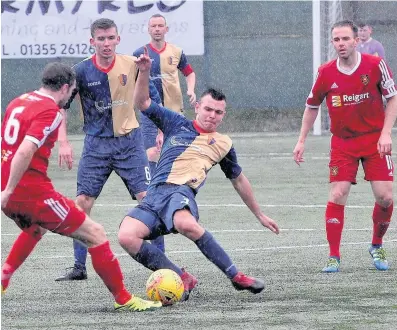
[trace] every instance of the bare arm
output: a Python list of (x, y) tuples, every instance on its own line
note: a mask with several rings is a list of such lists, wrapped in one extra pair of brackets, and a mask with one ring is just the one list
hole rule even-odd
[(59, 127), (58, 135), (58, 139), (57, 139), (59, 143), (68, 142), (67, 135), (67, 114), (65, 110), (66, 109), (60, 109), (60, 111), (62, 115), (62, 119), (61, 123)]
[(150, 106), (151, 102), (149, 91), (149, 77), (151, 65), (151, 61), (148, 55), (146, 46), (144, 52), (139, 58), (135, 60), (135, 62), (139, 70), (138, 77), (136, 81), (134, 93), (134, 101), (135, 107), (141, 111), (145, 111)]
[(294, 149), (293, 154), (294, 160), (299, 166), (301, 162), (303, 162), (304, 145), (308, 134), (314, 123), (318, 114), (318, 108), (310, 108), (306, 106), (303, 116), (302, 120), (302, 124), (298, 141)]
[(390, 153), (392, 149), (392, 139), (391, 135), (392, 133), (392, 129), (395, 123), (397, 116), (397, 95), (395, 95), (387, 99), (387, 103), (385, 113), (385, 118), (383, 128), (378, 143), (378, 150), (382, 158), (386, 154)]
[(15, 154), (10, 165), (10, 175), (8, 180), (7, 185), (2, 193), (1, 198), (1, 204), (2, 208), (4, 208), (19, 182), (31, 163), (34, 154), (38, 149), (37, 145), (33, 142), (29, 140), (25, 139), (21, 144)]
[(186, 75), (187, 91), (187, 95), (189, 96), (189, 100), (192, 106), (193, 106), (196, 101), (196, 95), (194, 91), (195, 90), (196, 78), (195, 72), (191, 72), (187, 77)]
[(397, 95), (395, 95), (387, 99), (387, 103), (385, 111), (385, 119), (382, 131), (382, 135), (384, 133), (391, 134), (392, 129), (395, 123), (397, 116)]
[(313, 126), (318, 114), (318, 108), (312, 108), (306, 107), (304, 113), (302, 120), (302, 124), (298, 141), (304, 143), (310, 130)]
[(268, 217), (261, 211), (260, 206), (256, 200), (253, 192), (252, 187), (249, 181), (242, 172), (236, 179), (232, 179), (231, 181), (234, 188), (237, 192), (243, 201), (260, 222), (261, 224), (269, 229), (273, 232), (277, 234), (279, 233), (279, 228), (275, 221)]
[(58, 136), (59, 149), (58, 150), (58, 164), (61, 169), (65, 163), (67, 167), (70, 171), (71, 170), (73, 166), (73, 150), (67, 136), (67, 114), (65, 109), (60, 109), (63, 118), (59, 127)]

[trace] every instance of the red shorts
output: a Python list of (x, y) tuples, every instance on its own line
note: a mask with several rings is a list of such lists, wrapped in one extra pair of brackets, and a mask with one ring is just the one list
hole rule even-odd
[(365, 175), (364, 179), (368, 181), (393, 181), (394, 175), (394, 165), (390, 154), (381, 158), (377, 149), (377, 143), (380, 136), (380, 132), (373, 133), (347, 139), (343, 139), (336, 136), (331, 137), (331, 146), (329, 167), (330, 171), (330, 182), (348, 181), (356, 185), (356, 177), (360, 160), (361, 160)]
[(65, 235), (69, 235), (78, 229), (82, 224), (86, 218), (86, 214), (76, 206), (75, 202), (65, 197), (61, 194), (55, 191), (52, 185), (47, 182), (40, 183), (36, 182), (33, 184), (25, 184), (22, 190), (20, 185), (11, 197), (6, 207), (3, 211), (7, 216), (14, 220), (17, 225), (25, 232), (32, 233), (36, 230), (38, 226), (45, 228), (53, 232)]

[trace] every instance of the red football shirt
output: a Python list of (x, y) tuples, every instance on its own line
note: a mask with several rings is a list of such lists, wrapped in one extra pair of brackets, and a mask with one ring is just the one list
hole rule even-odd
[(339, 137), (344, 138), (357, 136), (372, 132), (381, 131), (383, 127), (385, 116), (382, 95), (387, 98), (397, 94), (396, 85), (393, 80), (391, 71), (383, 59), (371, 55), (358, 53), (358, 60), (356, 66), (350, 71), (346, 71), (340, 67), (339, 58), (329, 62), (321, 66), (318, 71), (317, 77), (306, 103), (306, 106), (310, 108), (318, 108), (325, 97), (329, 112), (331, 125), (331, 133)]
[(28, 139), (37, 145), (38, 149), (35, 153), (32, 160), (19, 185), (25, 180), (29, 180), (31, 176), (37, 177), (37, 174), (48, 180), (47, 175), (47, 171), (51, 150), (56, 142), (58, 129), (62, 119), (62, 115), (59, 110), (59, 107), (51, 96), (37, 91), (24, 94), (14, 100), (8, 105), (2, 125), (1, 132), (2, 139), (1, 146), (2, 151), (1, 160), (2, 190), (5, 188), (10, 174), (10, 166), (12, 159), (23, 140)]

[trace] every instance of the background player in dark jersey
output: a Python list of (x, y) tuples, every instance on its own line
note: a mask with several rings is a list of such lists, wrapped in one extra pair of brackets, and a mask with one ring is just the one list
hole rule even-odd
[(195, 121), (191, 121), (179, 114), (150, 101), (148, 85), (151, 62), (147, 54), (143, 54), (137, 61), (140, 70), (135, 91), (136, 106), (162, 130), (165, 138), (160, 158), (146, 196), (141, 205), (132, 210), (124, 219), (119, 229), (119, 241), (123, 248), (136, 260), (152, 271), (163, 268), (172, 269), (180, 275), (185, 285), (186, 299), (189, 292), (197, 285), (197, 279), (171, 262), (162, 251), (145, 241), (161, 235), (178, 232), (192, 240), (206, 257), (225, 273), (237, 290), (248, 290), (256, 294), (263, 290), (264, 284), (262, 280), (247, 276), (238, 270), (222, 247), (218, 244), (211, 234), (198, 223), (199, 216), (195, 196), (205, 181), (209, 170), (218, 163), (242, 199), (263, 226), (278, 234), (279, 229), (275, 221), (263, 214), (254, 196), (251, 185), (237, 162), (237, 157), (230, 138), (215, 131), (225, 115), (226, 103), (224, 93), (211, 89), (204, 92), (195, 108), (197, 116)]
[[(165, 17), (159, 14), (156, 14), (150, 17), (148, 24), (148, 32), (151, 38), (150, 43), (138, 49), (132, 54), (137, 57), (144, 53), (144, 47), (148, 50), (149, 55), (152, 60), (152, 65), (150, 75), (150, 79), (154, 84), (158, 91), (163, 105), (169, 109), (181, 113), (183, 112), (183, 100), (181, 87), (179, 77), (179, 71), (186, 77), (187, 93), (191, 105), (193, 106), (196, 101), (195, 89), (196, 79), (196, 75), (188, 61), (186, 56), (181, 48), (165, 41), (165, 36), (169, 29), (167, 25)], [(158, 160), (163, 139), (162, 133), (152, 121), (145, 116), (142, 116), (140, 121), (143, 133), (145, 146), (148, 158), (151, 174), (154, 175), (154, 171)], [(151, 242), (164, 252), (165, 250), (164, 241), (164, 237), (161, 236)]]
[(145, 301), (137, 297), (132, 297), (125, 287), (123, 281), (123, 276), (117, 259), (111, 250), (103, 227), (95, 222), (77, 207), (75, 203), (62, 195), (55, 190), (47, 174), (48, 164), (52, 149), (57, 139), (59, 126), (62, 119), (60, 109), (68, 101), (75, 86), (75, 74), (71, 68), (61, 63), (51, 63), (45, 67), (42, 77), (42, 87), (37, 91), (24, 94), (12, 101), (7, 107), (1, 131), (2, 135), (1, 184), (1, 210), (23, 230), (18, 237), (4, 263), (1, 276), (2, 294), (7, 289), (11, 277), (26, 259), (47, 230), (80, 240), (88, 246), (94, 268), (114, 297), (115, 301), (115, 309), (148, 310), (161, 307), (161, 304)]
[[(133, 95), (137, 73), (137, 68), (134, 62), (134, 57), (115, 53), (116, 47), (120, 41), (116, 24), (111, 20), (102, 18), (93, 22), (91, 26), (91, 44), (95, 49), (94, 55), (75, 65), (78, 98), (84, 119), (83, 129), (85, 134), (84, 146), (78, 169), (77, 180), (77, 204), (89, 215), (94, 204), (109, 176), (114, 171), (121, 177), (131, 196), (139, 201), (143, 198), (150, 180), (150, 175), (147, 158), (142, 139), (142, 133), (136, 118), (133, 102)], [(78, 241), (74, 241), (74, 250), (75, 262), (72, 268), (67, 269), (66, 273), (56, 280), (83, 280), (87, 278), (86, 267), (87, 248)], [(60, 129), (59, 141), (60, 145), (59, 156), (61, 165), (65, 160), (71, 168), (72, 148), (67, 140), (65, 120)], [(155, 87), (151, 84), (151, 95), (157, 102), (161, 102)]]
[[(330, 249), (329, 259), (323, 272), (338, 272), (340, 264), (340, 243), (344, 220), (344, 209), (352, 183), (356, 185), (356, 176), (360, 160), (365, 173), (365, 180), (370, 181), (375, 198), (373, 213), (373, 232), (372, 243), (369, 249), (375, 267), (379, 270), (389, 269), (385, 250), (382, 246), (382, 240), (391, 220), (393, 209), (393, 189), (394, 167), (391, 156), (392, 144), (392, 129), (397, 116), (397, 90), (390, 70), (382, 58), (359, 53), (356, 48), (358, 42), (357, 27), (350, 21), (340, 21), (332, 27), (332, 42), (338, 54), (338, 58), (323, 65), (319, 68), (317, 77), (306, 103), (306, 108), (303, 116), (301, 132), (293, 153), (295, 162), (299, 164), (303, 162), (304, 144), (310, 129), (313, 125), (320, 105), (325, 97), (330, 116), (332, 137), (329, 167), (330, 192), (325, 214), (326, 231)], [(387, 99), (386, 111), (383, 106), (382, 95)]]

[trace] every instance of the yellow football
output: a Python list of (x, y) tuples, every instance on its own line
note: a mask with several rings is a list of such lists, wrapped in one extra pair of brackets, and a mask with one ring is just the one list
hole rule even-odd
[(184, 292), (184, 285), (180, 277), (177, 273), (172, 270), (168, 269), (161, 269), (152, 273), (148, 279), (146, 285), (146, 292), (149, 299), (153, 301), (161, 301), (163, 305), (171, 305), (181, 300)]

